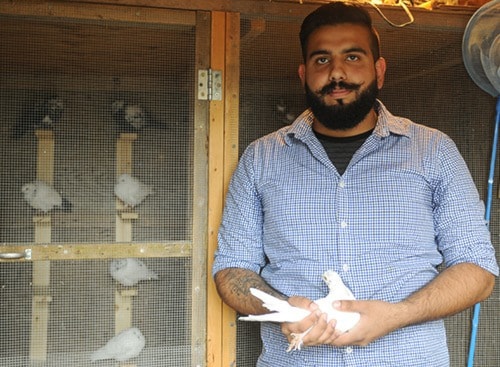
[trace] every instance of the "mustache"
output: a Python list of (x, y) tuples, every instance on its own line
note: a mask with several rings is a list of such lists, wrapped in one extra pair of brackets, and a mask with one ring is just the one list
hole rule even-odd
[(338, 81), (332, 81), (332, 82), (328, 84), (322, 88), (318, 91), (318, 94), (323, 95), (329, 94), (331, 92), (337, 88), (339, 88), (349, 90), (354, 90), (352, 91), (358, 90), (361, 86), (361, 84), (349, 83), (342, 81), (336, 82)]

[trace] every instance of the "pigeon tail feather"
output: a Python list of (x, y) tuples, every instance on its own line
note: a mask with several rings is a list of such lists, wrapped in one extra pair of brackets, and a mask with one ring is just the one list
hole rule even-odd
[(106, 350), (106, 347), (103, 347), (97, 350), (92, 353), (90, 358), (92, 362), (94, 362), (100, 360), (108, 359), (109, 357), (109, 356)]

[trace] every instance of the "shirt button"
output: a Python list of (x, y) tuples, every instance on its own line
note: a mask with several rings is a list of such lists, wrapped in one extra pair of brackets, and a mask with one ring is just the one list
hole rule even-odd
[(346, 346), (345, 351), (347, 354), (351, 354), (353, 352), (353, 348), (351, 347), (347, 347)]
[(345, 186), (345, 181), (341, 180), (339, 182), (339, 186), (340, 188), (344, 188)]
[(341, 228), (346, 228), (348, 225), (346, 221), (342, 221), (340, 224)]
[(349, 271), (349, 266), (348, 264), (344, 264), (342, 267), (343, 271), (345, 272)]

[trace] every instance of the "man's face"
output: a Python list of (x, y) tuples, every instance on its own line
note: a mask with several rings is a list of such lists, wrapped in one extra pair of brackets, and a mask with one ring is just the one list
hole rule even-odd
[(333, 130), (347, 130), (353, 128), (361, 122), (373, 107), (378, 91), (383, 84), (385, 69), (385, 62), (382, 58), (374, 62), (369, 43), (369, 31), (362, 26), (351, 24), (344, 24), (332, 26), (323, 26), (309, 36), (306, 63), (299, 67), (299, 75), (306, 91), (307, 100), (317, 120), (326, 127)]

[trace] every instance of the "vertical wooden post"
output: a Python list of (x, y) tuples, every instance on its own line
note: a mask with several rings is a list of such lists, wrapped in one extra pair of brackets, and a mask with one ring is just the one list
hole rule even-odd
[(217, 234), (221, 219), (226, 188), (238, 159), (239, 73), (240, 19), (239, 13), (212, 12), (211, 44), (211, 66), (213, 70), (222, 70), (223, 76), (223, 101), (210, 101), (209, 158), (209, 185), (208, 254), (207, 265), (208, 269), (207, 296), (207, 307), (210, 313), (207, 319), (207, 359), (209, 367), (224, 366), (233, 366), (236, 362), (236, 315), (234, 311), (222, 302), (218, 295), (211, 277), (211, 270), (213, 263), (213, 254), (217, 246)]
[(131, 288), (129, 289), (117, 289), (115, 292), (115, 335), (122, 331), (132, 326), (132, 297), (137, 295), (137, 288)]
[[(50, 283), (50, 261), (34, 261), (32, 269), (32, 283), (33, 287), (32, 310), (32, 316), (30, 342), (30, 360), (32, 365), (43, 364), (47, 358), (47, 351), (49, 311), (49, 305), (52, 299), (49, 293)], [(38, 139), (37, 154), (37, 179), (45, 182), (50, 185), (53, 184), (54, 167), (54, 143), (53, 132), (49, 130), (36, 130), (35, 133)], [(33, 216), (35, 243), (51, 243), (51, 214)]]
[[(128, 288), (117, 288), (115, 291), (115, 334), (132, 327), (132, 298), (137, 295), (137, 288), (126, 287)], [(117, 141), (116, 154), (116, 176), (118, 177), (124, 173), (132, 173), (133, 159), (133, 143), (137, 138), (137, 133), (121, 133)], [(116, 242), (132, 242), (132, 221), (138, 218), (137, 212), (123, 211), (127, 208), (117, 197), (116, 202), (116, 219), (115, 238)], [(120, 366), (136, 366), (133, 364), (123, 364)]]
[[(213, 254), (217, 246), (217, 233), (222, 211), (223, 203), (223, 167), (224, 161), (223, 157), (224, 151), (224, 116), (223, 101), (212, 101), (210, 105), (209, 122), (209, 159), (208, 163), (209, 173), (209, 193), (208, 198), (209, 202), (208, 219), (208, 245), (207, 270), (208, 274), (207, 289), (207, 307), (209, 314), (207, 318), (207, 355), (208, 367), (227, 366), (232, 365), (224, 363), (222, 354), (224, 348), (222, 340), (223, 331), (222, 320), (222, 302), (217, 293), (211, 274), (211, 270), (213, 263)], [(224, 71), (224, 58), (225, 16), (223, 12), (212, 12), (210, 61), (212, 69)]]
[[(207, 268), (207, 222), (208, 194), (207, 190), (208, 174), (207, 168), (208, 164), (208, 149), (207, 144), (209, 113), (209, 101), (196, 99), (194, 105), (193, 177), (192, 230), (191, 287), (191, 307), (186, 309), (186, 316), (191, 318), (191, 367), (205, 366), (207, 358), (206, 352), (207, 320), (206, 278)], [(197, 76), (200, 69), (205, 69), (209, 68), (210, 48), (210, 25), (211, 16), (210, 12), (198, 11), (196, 18), (196, 27), (195, 50), (196, 59), (195, 66)], [(193, 98), (197, 97), (197, 92), (195, 87)]]
[[(124, 173), (132, 174), (133, 150), (133, 143), (137, 138), (137, 133), (121, 133), (117, 141), (116, 156), (116, 176), (118, 177)], [(116, 213), (116, 225), (115, 242), (130, 242), (132, 239), (132, 219), (137, 219), (136, 213), (128, 213), (124, 215), (123, 211), (127, 208), (117, 197), (116, 202), (117, 215)]]
[[(240, 13), (226, 13), (225, 38), (226, 49), (225, 56), (225, 75), (224, 82), (225, 86), (224, 103), (224, 168), (223, 172), (224, 180), (224, 198), (233, 172), (237, 164), (239, 156), (239, 81), (240, 60), (239, 58), (240, 52)], [(223, 366), (229, 366), (236, 365), (236, 312), (231, 308), (223, 303), (222, 313), (223, 329)]]

